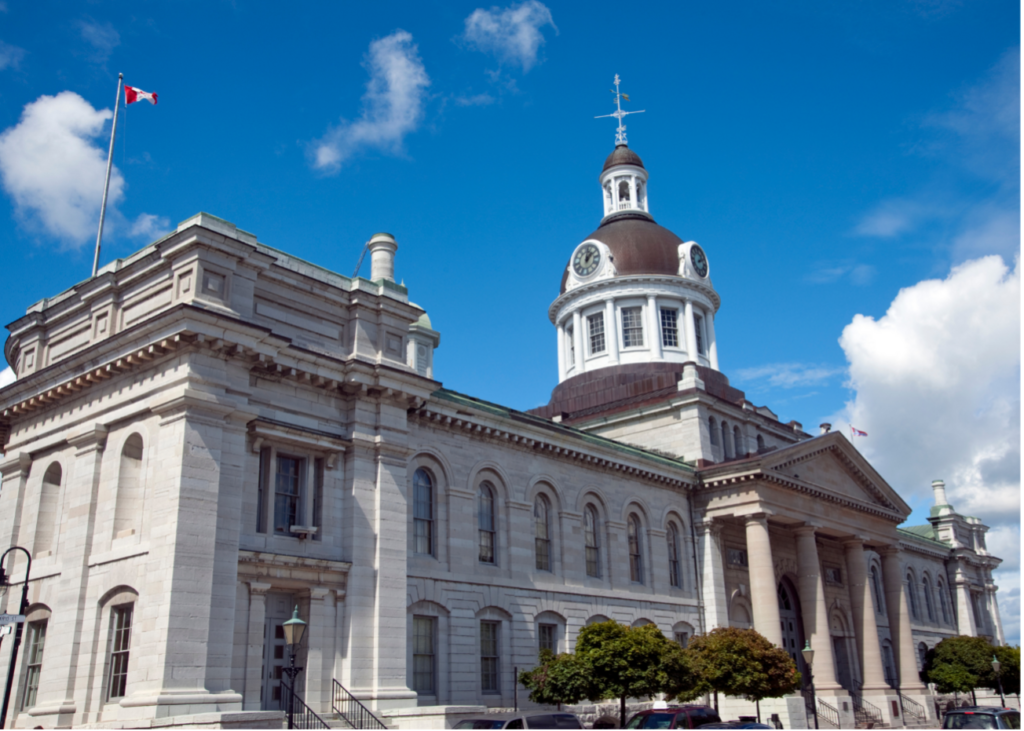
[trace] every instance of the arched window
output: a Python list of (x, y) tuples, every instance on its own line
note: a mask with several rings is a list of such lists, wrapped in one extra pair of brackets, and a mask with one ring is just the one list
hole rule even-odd
[(872, 566), (870, 570), (870, 581), (872, 596), (874, 600), (875, 610), (877, 614), (885, 614), (884, 595), (882, 591), (878, 570), (876, 566)]
[(949, 602), (949, 597), (944, 584), (940, 578), (937, 584), (943, 623), (947, 624), (951, 624)]
[(680, 543), (678, 531), (674, 523), (669, 523), (667, 534), (667, 543), (669, 563), (669, 572), (670, 586), (678, 588), (681, 586), (681, 576), (679, 554), (679, 547)]
[(535, 500), (534, 511), (535, 548), (536, 556), (536, 569), (542, 571), (551, 571), (550, 541), (550, 529), (549, 522), (550, 506), (547, 497), (539, 494)]
[(918, 648), (919, 671), (923, 670), (925, 664), (928, 651), (928, 646), (923, 642), (919, 642), (917, 650)]
[(588, 576), (600, 579), (599, 524), (599, 520), (596, 508), (592, 505), (588, 505), (584, 510), (585, 526), (586, 571)]
[(918, 603), (917, 590), (915, 578), (912, 572), (908, 572), (906, 576), (906, 588), (908, 596), (911, 616), (915, 619), (920, 619), (920, 613)]
[(139, 529), (139, 519), (142, 513), (143, 492), (142, 487), (142, 474), (143, 440), (139, 434), (132, 434), (125, 442), (121, 454), (116, 501), (114, 528), (114, 537), (121, 537), (135, 529)]
[(53, 551), (54, 537), (58, 503), (62, 478), (62, 469), (60, 463), (54, 462), (47, 468), (42, 481), (33, 555), (37, 555), (44, 551)]
[(935, 618), (934, 604), (932, 594), (932, 590), (930, 578), (928, 575), (924, 575), (922, 582), (922, 587), (925, 600), (925, 606), (929, 622), (935, 622), (936, 616)]
[(764, 452), (766, 448), (764, 439), (762, 435), (758, 434), (757, 437), (757, 450), (759, 454)]
[(494, 502), (494, 488), (488, 481), (480, 484), (478, 500), (479, 561), (483, 563), (495, 564), (495, 525)]
[(414, 552), (420, 554), (433, 555), (434, 549), (434, 518), (433, 513), (434, 491), (433, 482), (429, 473), (424, 468), (419, 468), (414, 473), (413, 483), (414, 491)]
[(734, 456), (738, 458), (745, 456), (746, 450), (743, 445), (744, 443), (741, 430), (739, 426), (735, 426), (733, 432), (733, 442)]
[(718, 446), (719, 444), (718, 426), (716, 421), (713, 417), (709, 417), (709, 426), (710, 442), (712, 446)]
[(721, 428), (722, 443), (723, 459), (729, 459), (733, 457), (731, 448), (730, 450), (729, 437), (729, 428), (727, 422), (722, 421)]
[(619, 197), (619, 201), (630, 201), (630, 191), (629, 184), (627, 180), (621, 180), (618, 185)]
[(643, 571), (641, 547), (641, 528), (639, 518), (634, 514), (630, 514), (628, 521), (628, 545), (630, 561), (630, 571), (631, 581), (635, 583), (643, 583)]

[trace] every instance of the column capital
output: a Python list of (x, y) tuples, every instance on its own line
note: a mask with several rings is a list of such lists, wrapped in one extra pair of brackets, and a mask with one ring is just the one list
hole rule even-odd
[(251, 596), (265, 596), (273, 586), (268, 583), (255, 581), (248, 582)]
[(749, 525), (753, 523), (758, 523), (766, 527), (767, 527), (767, 521), (771, 514), (768, 512), (760, 512), (756, 513), (753, 513), (742, 516), (745, 525)]
[(842, 540), (841, 544), (844, 548), (847, 551), (859, 549), (863, 550), (868, 537), (861, 535), (855, 535)]
[(886, 544), (887, 545), (879, 546), (874, 548), (875, 552), (884, 558), (897, 558), (902, 552), (898, 545)]
[(791, 530), (798, 536), (805, 536), (809, 535), (813, 537), (817, 531), (821, 526), (811, 523), (806, 523)]
[(309, 588), (310, 598), (313, 600), (321, 601), (327, 597), (331, 591), (328, 587), (315, 586)]
[(696, 524), (697, 529), (704, 533), (708, 533), (715, 537), (720, 535), (724, 526), (722, 522), (713, 518), (699, 521)]

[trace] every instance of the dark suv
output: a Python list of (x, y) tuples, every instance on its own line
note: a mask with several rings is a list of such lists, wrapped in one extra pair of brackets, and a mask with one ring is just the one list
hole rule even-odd
[(719, 722), (720, 718), (718, 714), (712, 707), (703, 705), (685, 705), (683, 706), (672, 706), (660, 709), (652, 709), (639, 712), (633, 715), (626, 724), (625, 729), (694, 729), (706, 724)]
[(965, 707), (952, 710), (947, 713), (943, 722), (942, 729), (1020, 729), (1020, 712), (1014, 709), (998, 707)]

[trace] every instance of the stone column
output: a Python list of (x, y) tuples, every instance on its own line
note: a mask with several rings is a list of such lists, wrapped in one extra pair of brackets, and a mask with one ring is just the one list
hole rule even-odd
[(986, 594), (988, 602), (990, 615), (992, 621), (994, 632), (994, 638), (1000, 646), (1006, 644), (1002, 626), (996, 594), (998, 587), (991, 583), (986, 583)]
[(754, 628), (777, 647), (783, 647), (777, 589), (766, 513), (746, 516), (746, 535)]
[(714, 327), (714, 314), (710, 311), (705, 314), (705, 321), (707, 330), (708, 346), (708, 355), (711, 368), (717, 371), (719, 368), (716, 339)]
[(687, 299), (684, 303), (684, 322), (687, 353), (688, 359), (698, 364), (698, 355), (693, 305), (691, 300)]
[(883, 572), (890, 631), (894, 649), (897, 655), (900, 690), (905, 693), (910, 692), (922, 693), (926, 690), (920, 680), (913, 640), (907, 594), (905, 590), (899, 549), (894, 545), (880, 551), (883, 564)]
[(820, 571), (814, 526), (805, 525), (795, 529), (798, 564), (800, 602), (805, 635), (815, 653), (813, 667), (815, 689), (821, 691), (834, 691), (842, 689), (835, 678), (835, 665), (828, 621), (828, 611)]
[(720, 627), (729, 627), (727, 598), (724, 580), (723, 558), (721, 547), (721, 536), (722, 526), (712, 519), (696, 523), (699, 538), (698, 557), (701, 573), (702, 589), (705, 618), (705, 631)]
[(566, 370), (566, 361), (567, 359), (565, 351), (566, 347), (565, 342), (565, 331), (564, 324), (559, 324), (557, 328), (558, 371), (559, 377), (559, 382), (565, 380)]
[(887, 690), (888, 686), (885, 680), (876, 620), (867, 573), (867, 564), (863, 546), (863, 539), (858, 537), (844, 542), (853, 616), (855, 627), (856, 642), (863, 678), (863, 691)]
[(955, 575), (957, 628), (960, 635), (969, 636), (975, 636), (977, 631), (971, 599), (970, 584), (963, 572), (962, 568), (958, 567)]
[(333, 602), (329, 601), (331, 591), (325, 587), (315, 586), (310, 588), (309, 620), (305, 680), (305, 701), (315, 712), (323, 714), (331, 711), (330, 699), (332, 678), (330, 674), (331, 659), (333, 655)]
[(583, 346), (582, 318), (579, 310), (572, 313), (573, 323), (573, 335), (575, 355), (574, 367), (576, 375), (585, 372), (585, 352)]
[(662, 340), (660, 329), (660, 314), (658, 309), (657, 300), (654, 295), (647, 296), (648, 321), (648, 325), (651, 335), (651, 351), (654, 357), (659, 360), (663, 359)]
[(269, 583), (249, 581), (249, 608), (245, 684), (243, 692), (243, 710), (261, 710), (262, 671), (265, 651), (264, 645), (266, 632), (266, 594), (272, 588)]
[(606, 301), (605, 318), (606, 344), (607, 350), (609, 354), (611, 364), (616, 366), (619, 362), (618, 323), (615, 314), (615, 303), (613, 298)]

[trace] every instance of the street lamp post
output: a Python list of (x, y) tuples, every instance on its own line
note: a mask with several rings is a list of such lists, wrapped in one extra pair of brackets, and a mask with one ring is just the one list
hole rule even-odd
[(994, 654), (991, 665), (996, 676), (1001, 700), (1001, 705), (1005, 708), (1006, 703), (1001, 680), (1001, 664)]
[(293, 617), (284, 623), (285, 642), (289, 646), (290, 656), (290, 665), (282, 670), (289, 678), (290, 690), (288, 697), (287, 720), (289, 729), (294, 729), (293, 702), (295, 691), (295, 678), (304, 669), (295, 665), (295, 657), (308, 624), (298, 617), (298, 607), (296, 606), (293, 612)]
[(813, 666), (814, 650), (810, 647), (809, 640), (806, 640), (805, 647), (801, 652), (808, 670), (808, 681), (810, 689), (815, 730), (819, 727), (817, 707), (815, 689), (814, 691)]
[[(25, 580), (23, 585), (20, 604), (17, 614), (24, 615), (28, 608), (28, 589), (31, 564), (31, 555), (29, 551), (19, 546), (12, 546), (0, 558), (0, 606), (5, 602), (7, 592), (10, 587), (10, 579), (4, 571), (3, 564), (8, 554), (16, 550), (20, 550), (26, 555), (27, 561)], [(5, 687), (2, 709), (0, 713), (0, 728), (6, 728), (6, 717), (8, 712), (18, 653), (21, 641), (24, 622), (16, 622), (14, 634), (14, 640)]]

